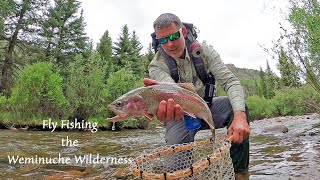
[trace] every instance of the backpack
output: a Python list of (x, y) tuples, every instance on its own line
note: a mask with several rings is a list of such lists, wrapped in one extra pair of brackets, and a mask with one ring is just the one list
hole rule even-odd
[[(210, 108), (212, 104), (212, 99), (215, 93), (215, 79), (212, 73), (210, 71), (208, 74), (204, 65), (204, 61), (200, 55), (199, 56), (192, 54), (190, 46), (194, 43), (198, 43), (196, 39), (197, 37), (197, 33), (193, 24), (187, 23), (183, 23), (187, 30), (187, 35), (185, 39), (186, 41), (186, 45), (190, 56), (194, 65), (197, 75), (201, 80), (205, 86), (205, 97), (202, 98), (207, 102), (207, 103)], [(176, 83), (179, 81), (179, 74), (176, 62), (172, 57), (165, 53), (165, 52), (161, 46), (156, 38), (156, 35), (154, 31), (151, 35), (152, 39), (152, 46), (156, 54), (158, 50), (160, 54), (164, 57), (166, 65), (167, 65), (170, 71), (171, 76)]]

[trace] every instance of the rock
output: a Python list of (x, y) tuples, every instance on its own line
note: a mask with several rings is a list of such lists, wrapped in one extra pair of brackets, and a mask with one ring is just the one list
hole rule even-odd
[(305, 134), (301, 133), (294, 133), (293, 136), (297, 137), (306, 136)]
[(286, 133), (288, 132), (288, 128), (284, 125), (274, 125), (276, 126), (267, 127), (262, 131), (265, 132), (275, 132)]
[(316, 134), (317, 133), (311, 132), (309, 132), (309, 136), (315, 136)]

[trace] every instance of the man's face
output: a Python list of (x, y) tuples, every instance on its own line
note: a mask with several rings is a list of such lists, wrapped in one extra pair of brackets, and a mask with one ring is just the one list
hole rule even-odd
[(184, 37), (186, 36), (186, 31), (185, 27), (180, 28), (178, 29), (174, 22), (169, 26), (161, 29), (157, 28), (156, 27), (155, 31), (157, 39), (159, 39), (161, 45), (166, 53), (170, 56), (175, 58), (179, 58), (183, 54), (185, 47), (185, 41)]

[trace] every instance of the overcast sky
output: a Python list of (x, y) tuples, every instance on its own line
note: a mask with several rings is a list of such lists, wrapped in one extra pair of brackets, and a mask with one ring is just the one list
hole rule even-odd
[(153, 31), (152, 23), (161, 13), (170, 12), (176, 14), (184, 22), (194, 23), (200, 31), (198, 35), (198, 42), (205, 40), (217, 50), (221, 57), (224, 63), (231, 63), (236, 65), (236, 67), (255, 69), (259, 70), (260, 66), (265, 68), (267, 58), (272, 69), (276, 71), (276, 62), (270, 58), (268, 54), (263, 51), (259, 44), (265, 45), (271, 48), (271, 42), (279, 37), (279, 22), (283, 22), (284, 17), (279, 13), (279, 9), (285, 10), (288, 5), (287, 0), (210, 0), (212, 1), (190, 0), (127, 0), (81, 0), (85, 18), (87, 24), (86, 29), (87, 35), (93, 40), (94, 44), (98, 43), (104, 32), (108, 30), (114, 42), (118, 40), (122, 25), (127, 24), (130, 32), (135, 30), (143, 47), (143, 52), (145, 52), (148, 45), (151, 41), (150, 35)]

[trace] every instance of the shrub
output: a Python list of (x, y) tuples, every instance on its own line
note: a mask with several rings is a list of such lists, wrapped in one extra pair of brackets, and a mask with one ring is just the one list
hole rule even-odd
[(299, 93), (303, 102), (303, 107), (305, 107), (305, 112), (308, 113), (319, 113), (320, 115), (320, 94), (316, 91), (310, 86), (304, 86), (300, 88), (301, 93)]
[(123, 128), (132, 129), (147, 129), (148, 127), (149, 122), (143, 117), (138, 117), (140, 118), (130, 119), (128, 120), (123, 122)]
[(5, 109), (6, 109), (7, 103), (7, 98), (4, 96), (0, 96), (0, 109), (1, 111), (0, 112)]
[(62, 85), (63, 78), (57, 73), (53, 73), (53, 65), (50, 63), (41, 62), (35, 64), (26, 66), (19, 74), (17, 83), (13, 88), (11, 97), (9, 101), (12, 106), (11, 110), (20, 117), (24, 119), (32, 117), (35, 114), (43, 116), (60, 117), (64, 115), (65, 111), (68, 107), (68, 102), (63, 94)]
[(276, 91), (274, 99), (273, 97), (274, 104), (279, 115), (285, 116), (290, 115), (300, 115), (304, 113), (305, 111), (305, 109), (303, 105), (303, 100), (301, 94), (301, 90), (298, 88), (286, 88), (288, 89), (284, 89), (277, 91)]
[(249, 113), (250, 119), (259, 119), (273, 117), (275, 114), (275, 107), (273, 106), (273, 102), (272, 100), (268, 100), (263, 97), (255, 96), (249, 96), (247, 100), (247, 104), (249, 109)]
[[(138, 82), (135, 82), (135, 78), (132, 71), (131, 70), (127, 70), (123, 68), (118, 71), (114, 73), (110, 73), (109, 77), (107, 80), (107, 88), (108, 96), (107, 101), (108, 99), (108, 104), (112, 102), (119, 97), (124, 94), (137, 87), (143, 86), (142, 81)], [(117, 122), (116, 124), (116, 128), (120, 130), (123, 126), (123, 122)], [(132, 126), (136, 127), (139, 125), (136, 125), (134, 121), (132, 122), (128, 122), (126, 123), (131, 123)], [(111, 116), (112, 112), (110, 112), (109, 117)], [(110, 123), (109, 126), (112, 126), (112, 123)]]
[(70, 118), (72, 119), (76, 118), (80, 120), (86, 120), (90, 117), (103, 116), (106, 110), (106, 101), (107, 93), (103, 82), (104, 74), (102, 68), (98, 65), (99, 60), (95, 57), (90, 57), (89, 59), (85, 59), (81, 56), (77, 56), (77, 61), (74, 63), (70, 63), (68, 70), (69, 70), (69, 77), (66, 83), (66, 96), (70, 103)]

